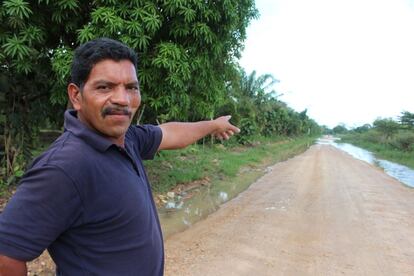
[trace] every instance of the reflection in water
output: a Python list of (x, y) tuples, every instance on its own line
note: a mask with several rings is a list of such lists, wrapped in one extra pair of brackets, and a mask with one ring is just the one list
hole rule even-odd
[(383, 168), (386, 173), (397, 179), (403, 183), (411, 187), (414, 187), (414, 170), (409, 169), (405, 166), (385, 160), (378, 160), (379, 166)]
[(220, 198), (222, 202), (226, 202), (228, 199), (228, 194), (225, 192), (221, 191), (219, 194), (219, 198)]
[(386, 160), (376, 159), (373, 153), (363, 149), (350, 144), (344, 143), (336, 143), (337, 138), (335, 139), (322, 139), (324, 138), (318, 140), (318, 144), (328, 144), (333, 146), (346, 152), (355, 158), (380, 167), (384, 169), (387, 174), (395, 178), (404, 184), (410, 187), (414, 188), (414, 170), (402, 165), (392, 162)]
[(185, 192), (170, 197), (163, 208), (158, 209), (164, 236), (167, 237), (174, 233), (182, 231), (198, 221), (204, 218), (218, 209), (220, 205), (236, 196), (247, 188), (259, 175), (263, 174), (263, 169), (260, 173), (256, 170), (252, 170), (251, 175), (251, 181), (242, 181), (235, 183), (218, 183), (212, 186), (202, 186), (197, 188), (192, 191), (193, 196), (189, 197)]
[(371, 164), (375, 165), (376, 161), (376, 159), (374, 155), (370, 152), (361, 148), (355, 146), (350, 144), (344, 143), (332, 143), (332, 145), (348, 153), (353, 156), (353, 157)]

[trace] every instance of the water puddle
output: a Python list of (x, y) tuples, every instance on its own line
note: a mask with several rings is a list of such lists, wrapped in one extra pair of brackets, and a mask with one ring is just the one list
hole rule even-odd
[(409, 187), (414, 188), (414, 170), (402, 165), (392, 162), (385, 160), (377, 159), (374, 154), (368, 151), (350, 144), (344, 143), (337, 143), (339, 138), (322, 138), (318, 140), (317, 144), (324, 144), (331, 145), (346, 152), (355, 158), (377, 166), (382, 168), (386, 173)]
[(236, 183), (220, 181), (220, 182), (210, 186), (200, 186), (190, 191), (177, 194), (171, 193), (168, 194), (168, 199), (162, 208), (159, 208), (158, 211), (164, 236), (165, 238), (173, 234), (184, 230), (196, 222), (206, 217), (217, 210), (221, 204), (235, 197), (244, 190), (260, 176), (264, 173), (264, 169), (250, 168), (250, 171), (244, 174), (242, 180)]

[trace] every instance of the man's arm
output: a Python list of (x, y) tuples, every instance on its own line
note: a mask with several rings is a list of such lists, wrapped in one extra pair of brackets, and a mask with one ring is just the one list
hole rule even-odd
[(26, 263), (3, 255), (0, 255), (0, 276), (26, 276), (27, 274), (27, 270)]
[(229, 122), (230, 116), (223, 116), (214, 120), (208, 121), (202, 121), (191, 123), (172, 122), (159, 125), (163, 135), (159, 150), (172, 149), (179, 149), (185, 147), (210, 134), (214, 135), (218, 138), (227, 140), (233, 135), (240, 132), (240, 130)]

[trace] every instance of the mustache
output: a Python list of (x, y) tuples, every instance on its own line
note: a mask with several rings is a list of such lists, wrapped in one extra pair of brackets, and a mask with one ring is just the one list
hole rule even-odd
[(132, 113), (128, 107), (112, 106), (108, 106), (104, 108), (101, 113), (102, 117), (106, 117), (108, 115), (126, 115), (130, 117), (132, 116)]

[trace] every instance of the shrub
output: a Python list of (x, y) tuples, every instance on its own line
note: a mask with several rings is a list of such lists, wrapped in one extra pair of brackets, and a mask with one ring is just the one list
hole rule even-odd
[(242, 118), (240, 121), (240, 127), (241, 131), (236, 137), (238, 142), (242, 144), (247, 144), (251, 143), (249, 137), (251, 137), (257, 134), (258, 129), (256, 123), (252, 120), (248, 118)]
[(404, 151), (414, 151), (414, 132), (400, 132), (390, 141), (390, 145), (397, 149)]

